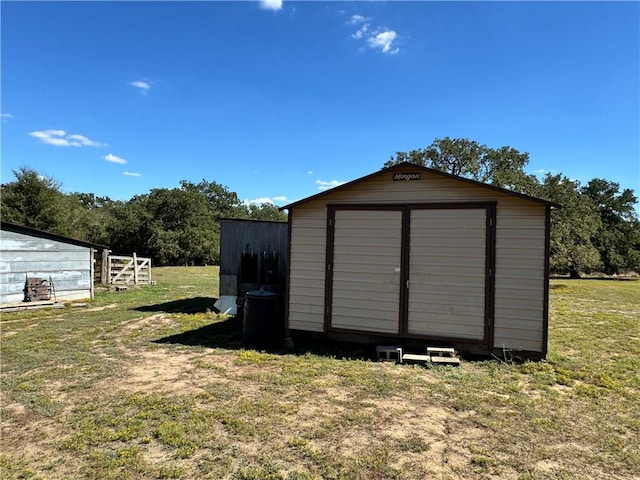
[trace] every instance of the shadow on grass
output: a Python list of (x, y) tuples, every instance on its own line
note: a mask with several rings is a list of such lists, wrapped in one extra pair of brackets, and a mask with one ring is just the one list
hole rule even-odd
[(341, 359), (376, 360), (375, 346), (338, 342), (329, 340), (311, 339), (295, 339), (293, 348), (286, 348), (284, 340), (280, 342), (272, 342), (256, 346), (244, 346), (243, 341), (243, 329), (242, 320), (233, 316), (226, 319), (189, 331), (154, 340), (154, 343), (167, 344), (179, 344), (187, 346), (193, 346), (225, 349), (230, 350), (253, 349), (277, 355), (301, 355), (310, 354)]
[(156, 312), (179, 313), (193, 314), (196, 313), (202, 313), (213, 310), (213, 306), (217, 299), (214, 297), (196, 297), (192, 298), (183, 299), (152, 305), (147, 305), (134, 308), (134, 310), (144, 312)]
[(153, 343), (178, 344), (189, 346), (199, 346), (212, 348), (233, 349), (240, 349), (243, 347), (242, 342), (242, 324), (241, 320), (234, 317), (230, 317), (226, 319), (192, 330), (158, 339)]

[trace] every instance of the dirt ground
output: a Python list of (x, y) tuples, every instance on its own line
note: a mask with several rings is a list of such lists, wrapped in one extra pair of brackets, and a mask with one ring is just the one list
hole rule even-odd
[[(114, 359), (108, 348), (103, 348), (103, 340), (97, 339), (94, 343), (95, 350), (105, 361), (117, 364), (112, 375), (83, 387), (77, 387), (78, 371), (71, 375), (71, 383), (65, 378), (47, 382), (45, 393), (61, 412), (53, 418), (34, 414), (23, 404), (16, 402), (3, 403), (2, 440), (4, 453), (29, 466), (37, 478), (64, 479), (81, 473), (80, 460), (74, 453), (60, 448), (60, 442), (72, 432), (64, 424), (72, 424), (79, 405), (102, 398), (107, 408), (118, 397), (136, 395), (195, 397), (206, 392), (217, 391), (241, 392), (242, 398), (258, 402), (263, 395), (264, 383), (252, 379), (263, 377), (267, 371), (277, 376), (279, 368), (273, 365), (239, 363), (237, 351), (222, 352), (203, 349), (182, 349), (169, 345), (153, 345), (146, 348), (129, 348), (123, 341), (117, 340), (118, 358)], [(352, 403), (352, 389), (340, 387), (329, 374), (314, 387), (317, 391), (309, 402), (309, 395), (302, 395), (294, 388), (277, 397), (275, 408), (287, 411), (287, 416), (276, 420), (275, 428), (281, 433), (270, 436), (273, 444), (285, 445), (288, 439), (307, 437), (311, 445), (344, 458), (362, 456), (372, 447), (371, 436), (393, 443), (412, 442), (418, 448), (407, 448), (401, 458), (391, 466), (401, 470), (416, 469), (416, 475), (406, 474), (403, 478), (417, 478), (426, 473), (437, 478), (453, 478), (456, 471), (464, 471), (470, 463), (470, 445), (484, 433), (469, 421), (470, 413), (456, 411), (440, 406), (429, 398), (428, 391), (420, 400), (414, 395), (395, 394)], [(163, 326), (171, 326), (173, 319), (157, 314), (122, 324), (118, 338), (124, 338)], [(140, 446), (144, 464), (160, 464), (174, 459), (174, 452), (154, 440)], [(356, 414), (361, 418), (370, 419), (365, 424), (356, 419), (352, 428), (337, 427), (326, 435), (307, 435), (323, 425), (331, 425), (338, 418)], [(241, 441), (237, 447), (249, 456), (265, 450), (261, 439)], [(18, 333), (8, 324), (1, 335), (6, 339)], [(375, 367), (393, 374), (394, 364), (381, 363)]]
[[(546, 402), (544, 395), (569, 398), (570, 388), (556, 383), (543, 391), (530, 388), (525, 377), (504, 391), (487, 386), (476, 411), (473, 393), (462, 391), (465, 403), (450, 400), (450, 395), (461, 395), (445, 378), (483, 373), (472, 361), (451, 372), (399, 366), (389, 362), (345, 361), (334, 359), (270, 354), (239, 349), (209, 348), (156, 341), (158, 331), (175, 331), (180, 325), (174, 316), (160, 313), (121, 322), (114, 329), (105, 324), (104, 331), (91, 341), (90, 351), (99, 360), (64, 364), (30, 370), (13, 391), (25, 391), (21, 401), (3, 399), (1, 429), (3, 478), (67, 479), (72, 478), (163, 478), (300, 479), (304, 478), (411, 479), (504, 478), (522, 480), (540, 478), (639, 478), (606, 470), (589, 460), (600, 455), (588, 441), (559, 439), (541, 446), (531, 443), (542, 436), (528, 434), (529, 425), (512, 423), (513, 438), (498, 435), (497, 417), (521, 416), (533, 425), (547, 426), (546, 418), (533, 418), (533, 412), (518, 412), (514, 398), (526, 398), (532, 405)], [(2, 341), (37, 327), (40, 321), (3, 323)], [(582, 416), (574, 422), (588, 424), (591, 420)], [(57, 313), (45, 321), (63, 321)]]

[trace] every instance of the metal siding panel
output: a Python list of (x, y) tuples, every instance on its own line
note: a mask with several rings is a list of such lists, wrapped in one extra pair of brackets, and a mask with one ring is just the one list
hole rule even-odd
[(312, 302), (302, 303), (294, 302), (290, 302), (290, 307), (292, 312), (297, 313), (302, 315), (301, 321), (309, 323), (317, 323), (311, 319), (315, 315), (323, 318), (324, 310), (322, 306)]
[(539, 323), (542, 316), (542, 309), (539, 310), (536, 316), (535, 311), (514, 308), (510, 309), (504, 308), (499, 308), (497, 314), (499, 314), (505, 318), (509, 318), (508, 324), (499, 325), (499, 329), (506, 329), (506, 328), (514, 330), (520, 328), (527, 330), (534, 330), (539, 332)]
[[(486, 242), (486, 209), (453, 209), (439, 210), (421, 209), (411, 211), (410, 253), (409, 268), (409, 307), (408, 334), (443, 336), (479, 340), (484, 339), (485, 318)], [(448, 242), (447, 238), (458, 240)]]
[(298, 262), (297, 269), (289, 276), (293, 279), (300, 278), (308, 278), (309, 275), (312, 275), (317, 281), (317, 275), (324, 273), (324, 268), (316, 263), (314, 262)]
[[(302, 244), (307, 252), (325, 252), (326, 205), (343, 203), (354, 204), (360, 203), (393, 204), (467, 202), (492, 200), (497, 202), (495, 296), (496, 310), (519, 301), (531, 307), (530, 317), (534, 323), (539, 323), (539, 332), (542, 337), (543, 321), (537, 317), (538, 305), (544, 305), (544, 278), (534, 262), (535, 257), (544, 263), (544, 213), (545, 207), (530, 201), (480, 187), (464, 184), (458, 181), (423, 172), (422, 180), (410, 182), (394, 182), (383, 176), (361, 182), (347, 189), (330, 193), (322, 198), (291, 208), (293, 230), (292, 238), (297, 236), (295, 225), (315, 227), (298, 236), (297, 243), (291, 244), (292, 251)], [(506, 341), (507, 348), (522, 348), (537, 352), (541, 342), (517, 339), (517, 330), (509, 329), (511, 337), (507, 337), (502, 333), (511, 320), (496, 313), (494, 342), (496, 347), (502, 347), (502, 340)], [(519, 259), (531, 261), (526, 272), (519, 269), (527, 266), (518, 264)], [(473, 285), (473, 280), (458, 278), (461, 285)], [(316, 272), (322, 279), (322, 289), (324, 284), (324, 267)], [(292, 273), (298, 269), (297, 261), (291, 258)], [(522, 336), (529, 337), (528, 331), (523, 331)], [(307, 270), (305, 275), (310, 275), (313, 270)], [(313, 331), (323, 331), (321, 326)], [(447, 282), (452, 280), (442, 275)]]
[(496, 285), (497, 295), (502, 296), (505, 290), (524, 290), (528, 292), (528, 295), (534, 295), (535, 293), (540, 291), (541, 282), (539, 278), (533, 278), (527, 274), (524, 274), (519, 271), (499, 271), (497, 268), (496, 276), (497, 274)]
[(55, 240), (35, 237), (20, 233), (7, 231), (2, 231), (2, 245), (1, 250), (3, 255), (7, 252), (32, 251), (51, 251), (55, 252), (68, 251), (86, 251), (90, 248), (62, 242)]
[(43, 272), (48, 276), (48, 272), (73, 271), (82, 271), (89, 270), (89, 260), (85, 252), (84, 258), (77, 260), (65, 260), (63, 256), (59, 258), (52, 258), (51, 254), (48, 255), (49, 259), (42, 259), (38, 261), (32, 260), (13, 260), (9, 262), (2, 262), (0, 265), (0, 272), (9, 272), (15, 275), (20, 275), (24, 278), (25, 275), (32, 276), (38, 276), (32, 272)]
[(55, 240), (45, 239), (14, 232), (3, 231), (0, 249), (0, 303), (19, 302), (25, 297), (23, 291), (26, 277), (36, 277), (50, 279), (54, 285), (57, 300), (69, 300), (86, 299), (91, 297), (92, 278), (91, 273), (91, 249), (87, 247), (69, 244)]
[(296, 259), (296, 262), (305, 260), (317, 263), (324, 263), (326, 255), (325, 252), (320, 252), (314, 251), (310, 252), (301, 247), (298, 243), (296, 246), (291, 248), (291, 257)]
[(497, 348), (520, 349), (539, 352), (543, 351), (544, 321), (545, 243), (545, 207), (514, 200), (508, 205), (499, 204), (498, 209), (496, 240), (496, 277), (494, 343)]
[(224, 274), (219, 274), (219, 296), (236, 296), (238, 293), (238, 279), (236, 275)]
[(5, 243), (3, 238), (3, 240), (0, 252), (0, 259), (4, 260), (8, 260), (12, 258), (33, 258), (38, 255), (50, 255), (57, 254), (64, 255), (70, 259), (76, 259), (85, 254), (91, 249), (75, 246), (68, 246), (72, 248), (65, 248), (65, 244), (57, 244), (58, 249), (45, 248), (45, 245), (37, 245), (42, 248), (34, 248), (24, 249), (18, 248), (12, 249)]
[[(351, 204), (366, 203), (374, 204), (391, 203), (403, 204), (416, 203), (442, 203), (492, 201), (497, 200), (501, 206), (508, 207), (520, 208), (524, 205), (541, 206), (535, 202), (481, 186), (471, 184), (452, 178), (448, 178), (429, 172), (421, 172), (421, 181), (392, 181), (391, 175), (381, 175), (361, 181), (346, 188), (330, 191), (321, 198), (311, 199), (304, 203), (296, 205), (290, 210), (295, 212), (304, 209), (310, 211), (321, 211), (327, 203), (347, 203)], [(412, 169), (409, 165), (404, 171), (410, 172)]]
[(324, 318), (321, 314), (319, 322), (317, 316), (311, 317), (307, 315), (303, 315), (300, 319), (296, 313), (297, 312), (292, 312), (289, 316), (289, 328), (292, 330), (300, 330), (304, 332), (324, 332)]
[(487, 190), (468, 184), (464, 184), (452, 179), (447, 179), (431, 174), (425, 173), (422, 180), (410, 182), (393, 182), (386, 178), (378, 178), (355, 185), (348, 191), (336, 192), (338, 197), (348, 193), (350, 203), (383, 203), (387, 202), (414, 203), (433, 201), (448, 203), (463, 201), (483, 201), (493, 199), (495, 192)]
[[(277, 254), (277, 260), (270, 275), (268, 288), (278, 291), (282, 291), (286, 282), (287, 253), (288, 239), (288, 224), (281, 222), (274, 222), (247, 220), (234, 220), (222, 219), (220, 223), (220, 295), (232, 295), (243, 294), (245, 290), (256, 284), (252, 282), (247, 282), (242, 278), (242, 254), (246, 252), (259, 254), (258, 265), (262, 265), (262, 254)], [(258, 272), (264, 272), (261, 268)]]
[[(337, 210), (335, 217), (334, 257), (332, 262), (333, 282), (331, 316), (331, 327), (335, 328), (384, 333), (399, 333), (399, 285), (401, 258), (401, 237), (402, 211), (352, 210)], [(372, 238), (388, 240), (380, 243), (361, 241)]]
[[(390, 312), (386, 315), (381, 315), (382, 312), (375, 310), (361, 310), (356, 313), (354, 308), (345, 308), (332, 311), (332, 327), (356, 331), (381, 333), (394, 335), (398, 333), (398, 317), (397, 310)], [(363, 314), (370, 313), (372, 314), (366, 317), (366, 322), (363, 322)], [(338, 323), (334, 323), (333, 318), (338, 318)]]
[(293, 296), (295, 296), (299, 290), (305, 290), (317, 292), (318, 296), (324, 296), (323, 289), (318, 289), (317, 281), (317, 277), (312, 276), (306, 277), (298, 276), (295, 278), (296, 282), (291, 282), (290, 289), (293, 292)]
[(303, 331), (320, 332), (324, 331), (324, 307), (326, 231), (326, 209), (309, 206), (294, 209), (290, 214), (291, 225), (290, 240), (290, 258), (288, 286), (289, 290), (288, 299), (288, 328)]
[(496, 329), (494, 344), (496, 348), (504, 348), (518, 350), (524, 350), (536, 352), (541, 352), (543, 347), (538, 328), (530, 330), (522, 328), (510, 328), (502, 327)]

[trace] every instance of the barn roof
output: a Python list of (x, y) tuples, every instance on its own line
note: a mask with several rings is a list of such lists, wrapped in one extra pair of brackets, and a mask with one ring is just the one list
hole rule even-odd
[(2, 221), (0, 224), (0, 230), (4, 232), (5, 231), (23, 234), (35, 237), (47, 239), (83, 247), (99, 249), (103, 250), (106, 249), (110, 249), (110, 247), (67, 237), (47, 232), (33, 228)]
[(404, 171), (408, 167), (417, 172), (424, 172), (456, 180), (457, 181), (492, 190), (504, 194), (520, 198), (550, 207), (561, 208), (559, 204), (543, 199), (506, 189), (489, 184), (451, 174), (430, 168), (413, 164), (409, 162), (402, 162), (402, 163), (377, 171), (328, 190), (319, 193), (305, 198), (279, 208), (282, 210), (289, 209), (312, 200), (314, 200), (340, 190), (347, 189), (353, 185), (370, 179), (374, 177), (391, 173), (398, 171)]

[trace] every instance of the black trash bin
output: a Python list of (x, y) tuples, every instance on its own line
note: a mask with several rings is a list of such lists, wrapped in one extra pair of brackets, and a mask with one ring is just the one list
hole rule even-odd
[(278, 295), (269, 291), (252, 291), (245, 294), (245, 299), (243, 321), (243, 345), (251, 347), (273, 347), (283, 340), (284, 333), (279, 321)]

